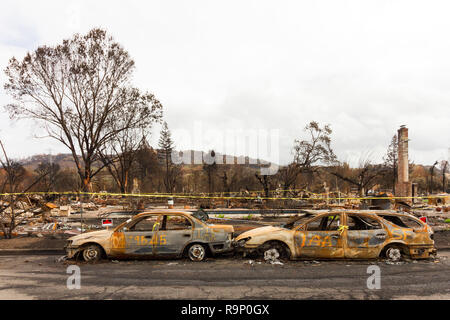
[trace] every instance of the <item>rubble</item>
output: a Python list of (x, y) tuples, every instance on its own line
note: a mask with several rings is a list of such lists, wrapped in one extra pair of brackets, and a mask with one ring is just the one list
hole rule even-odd
[(55, 262), (59, 262), (57, 263), (63, 262), (67, 260), (67, 255), (63, 255), (65, 256), (61, 256), (61, 257), (56, 259)]

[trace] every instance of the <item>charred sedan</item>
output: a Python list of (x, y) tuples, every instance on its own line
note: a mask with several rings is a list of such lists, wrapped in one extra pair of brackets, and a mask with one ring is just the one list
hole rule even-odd
[(410, 257), (414, 259), (427, 258), (431, 255), (436, 254), (431, 228), (425, 223), (410, 215), (397, 213), (357, 212), (338, 212), (315, 214), (309, 213), (298, 217), (292, 222), (280, 227), (264, 227), (253, 229), (238, 236), (232, 244), (242, 251), (262, 254), (267, 258), (276, 257), (296, 259), (367, 259), (385, 257), (393, 261), (397, 261), (404, 257)]
[(156, 211), (142, 213), (123, 223), (112, 230), (105, 230), (86, 233), (69, 238), (66, 247), (68, 258), (81, 257), (86, 261), (96, 261), (102, 258), (141, 258), (188, 257), (193, 261), (203, 261), (207, 255), (213, 255), (234, 250), (231, 245), (234, 228), (229, 225), (210, 225), (200, 220), (189, 212)]

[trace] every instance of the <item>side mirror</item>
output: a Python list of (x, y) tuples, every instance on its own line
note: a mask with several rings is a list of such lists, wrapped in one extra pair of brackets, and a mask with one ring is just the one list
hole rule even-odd
[(122, 231), (125, 232), (129, 231), (128, 230), (128, 228), (127, 227), (123, 227)]

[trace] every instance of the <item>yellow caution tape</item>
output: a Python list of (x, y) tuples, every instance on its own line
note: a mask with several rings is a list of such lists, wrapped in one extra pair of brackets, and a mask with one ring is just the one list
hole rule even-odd
[(78, 192), (36, 192), (14, 193), (0, 193), (0, 196), (9, 196), (32, 195), (76, 195), (105, 196), (128, 197), (158, 198), (169, 198), (192, 199), (216, 199), (255, 200), (292, 200), (313, 201), (336, 200), (377, 200), (384, 199), (388, 200), (405, 199), (434, 199), (445, 198), (449, 196), (426, 196), (404, 197), (342, 197), (320, 198), (310, 198), (288, 197), (261, 197), (239, 196), (204, 196), (188, 195), (166, 194), (132, 194), (114, 193), (82, 192)]
[(342, 235), (344, 231), (344, 230), (348, 230), (349, 227), (346, 225), (342, 225), (340, 226), (339, 226), (338, 230), (340, 233), (340, 235)]
[[(148, 193), (146, 194), (165, 195), (171, 196), (174, 195), (202, 195), (223, 194), (234, 194), (247, 192), (248, 193), (265, 193), (265, 191), (263, 190), (256, 190), (250, 191), (246, 190), (244, 191), (226, 191), (207, 193), (209, 192), (203, 192), (191, 193), (187, 192), (181, 193)], [(305, 189), (282, 189), (278, 190), (271, 190), (267, 191), (270, 193), (281, 192), (303, 192), (314, 195), (324, 195), (327, 193), (316, 193), (309, 191)]]

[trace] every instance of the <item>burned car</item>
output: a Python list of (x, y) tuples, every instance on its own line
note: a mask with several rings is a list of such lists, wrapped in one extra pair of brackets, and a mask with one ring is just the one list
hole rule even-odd
[(404, 257), (410, 257), (414, 259), (427, 258), (431, 255), (436, 254), (431, 228), (425, 223), (409, 214), (391, 213), (385, 213), (378, 215), (376, 211), (356, 212), (340, 211), (336, 212), (327, 212), (318, 214), (306, 213), (296, 218), (288, 224), (278, 227), (269, 226), (253, 229), (238, 236), (233, 243), (237, 250), (260, 254), (264, 254), (265, 258), (276, 257), (296, 259), (369, 259), (381, 257), (385, 257), (393, 261), (397, 261)]
[(112, 258), (129, 258), (188, 257), (193, 261), (203, 261), (207, 255), (213, 255), (234, 250), (231, 244), (234, 230), (232, 225), (210, 225), (200, 220), (189, 212), (168, 211), (142, 212), (113, 229), (85, 233), (69, 238), (66, 248), (68, 258), (81, 257), (86, 261), (96, 261), (103, 257)]

